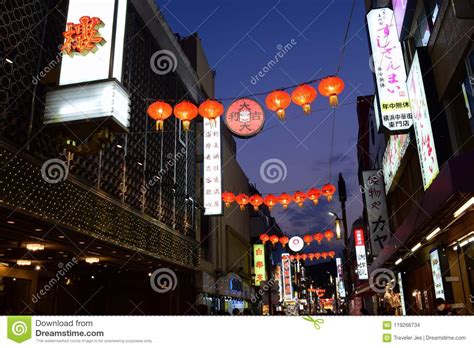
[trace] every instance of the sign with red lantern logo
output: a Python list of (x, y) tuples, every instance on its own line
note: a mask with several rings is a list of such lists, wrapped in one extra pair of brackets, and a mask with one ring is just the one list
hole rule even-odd
[(247, 138), (257, 135), (262, 129), (265, 122), (265, 115), (263, 109), (259, 103), (254, 100), (245, 98), (246, 99), (238, 99), (231, 104), (227, 110), (225, 117), (225, 121), (227, 126), (232, 133), (239, 137)]

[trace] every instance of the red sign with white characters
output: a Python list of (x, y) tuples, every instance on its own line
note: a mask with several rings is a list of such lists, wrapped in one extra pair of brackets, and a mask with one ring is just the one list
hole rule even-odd
[(265, 121), (265, 117), (263, 109), (259, 103), (251, 99), (245, 99), (247, 98), (234, 101), (227, 110), (225, 117), (225, 121), (227, 126), (232, 133), (240, 137), (250, 137), (259, 133), (263, 128)]

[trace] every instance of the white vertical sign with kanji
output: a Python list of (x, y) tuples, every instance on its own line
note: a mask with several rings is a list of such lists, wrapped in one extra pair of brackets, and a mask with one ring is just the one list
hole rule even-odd
[(222, 215), (222, 180), (221, 141), (220, 120), (216, 120), (213, 122), (207, 119), (204, 119), (204, 129), (203, 133), (204, 155), (203, 168), (204, 172), (203, 176), (204, 184), (204, 201), (205, 215)]
[(366, 253), (365, 243), (364, 232), (362, 228), (355, 228), (354, 231), (355, 249), (357, 265), (357, 272), (359, 280), (368, 280), (368, 267)]
[(362, 174), (364, 185), (364, 190), (365, 204), (367, 212), (370, 239), (373, 256), (377, 256), (379, 252), (383, 249), (385, 245), (388, 241), (391, 234), (389, 225), (383, 174), (382, 170), (372, 170), (368, 171), (364, 171)]

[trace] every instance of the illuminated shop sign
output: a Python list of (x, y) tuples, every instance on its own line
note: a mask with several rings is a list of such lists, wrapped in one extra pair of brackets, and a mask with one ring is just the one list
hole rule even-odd
[(399, 287), (400, 295), (400, 300), (402, 308), (402, 315), (406, 315), (406, 309), (405, 302), (403, 285), (402, 274), (400, 273), (398, 273), (397, 278)]
[(357, 273), (360, 280), (368, 280), (368, 270), (365, 244), (364, 233), (363, 229), (359, 228), (354, 230), (355, 246), (356, 257), (357, 265)]
[(433, 134), (431, 124), (430, 114), (427, 102), (422, 72), (417, 51), (414, 58), (407, 82), (413, 112), (414, 124), (414, 129), (419, 157), (424, 189), (428, 188), (439, 172), (439, 168)]
[(287, 302), (289, 301), (293, 301), (292, 275), (291, 268), (291, 262), (288, 253), (284, 253), (283, 255), (282, 253), (282, 269), (283, 291), (283, 301)]
[(430, 253), (430, 260), (434, 285), (435, 294), (435, 298), (440, 298), (445, 299), (445, 295), (443, 283), (443, 276), (441, 270), (439, 255), (437, 248)]
[(295, 236), (291, 237), (288, 244), (291, 251), (298, 252), (302, 250), (304, 246), (304, 242), (302, 238), (298, 236)]
[(407, 5), (409, 0), (392, 0), (392, 2), (394, 13), (398, 37), (400, 37), (403, 29), (403, 25), (407, 9)]
[(406, 132), (413, 125), (412, 113), (408, 96), (406, 82), (406, 73), (404, 60), (401, 46), (396, 29), (393, 11), (388, 8), (372, 9), (367, 15), (367, 20), (372, 51), (374, 70), (376, 77), (378, 95), (380, 106), (380, 115), (383, 126), (390, 131)]
[(387, 143), (382, 162), (383, 171), (384, 177), (385, 189), (386, 193), (390, 192), (392, 185), (400, 167), (403, 158), (410, 142), (410, 136), (408, 132), (407, 134), (391, 135)]
[(205, 215), (218, 215), (222, 214), (222, 172), (221, 149), (221, 133), (220, 128), (221, 126), (219, 120), (217, 122), (213, 122), (207, 119), (204, 119), (203, 138), (204, 136), (204, 149), (203, 153), (204, 155), (203, 168), (204, 172), (203, 176), (204, 184), (204, 201)]
[(63, 33), (64, 39), (64, 43), (61, 48), (61, 52), (71, 55), (78, 53), (84, 55), (97, 50), (99, 45), (103, 45), (105, 43), (105, 39), (100, 36), (99, 29), (105, 25), (100, 18), (95, 17), (83, 16), (80, 19), (78, 24), (72, 23), (67, 23), (67, 30)]
[(265, 249), (263, 244), (256, 244), (253, 246), (254, 258), (254, 265), (255, 281), (255, 285), (258, 286), (263, 282), (267, 280), (266, 274), (265, 259)]
[(225, 119), (226, 124), (230, 131), (237, 136), (246, 138), (251, 137), (259, 133), (263, 128), (265, 121), (265, 115), (263, 109), (259, 103), (251, 99), (244, 98), (234, 101), (228, 108), (226, 112)]
[(339, 297), (340, 298), (345, 298), (346, 296), (346, 294), (343, 277), (343, 268), (341, 258), (336, 258), (337, 276), (336, 281)]

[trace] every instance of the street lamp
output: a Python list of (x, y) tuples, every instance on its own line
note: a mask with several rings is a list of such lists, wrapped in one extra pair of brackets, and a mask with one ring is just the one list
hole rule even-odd
[(341, 227), (341, 220), (336, 213), (332, 212), (327, 213), (335, 218), (335, 225), (336, 239), (339, 240), (342, 238)]

